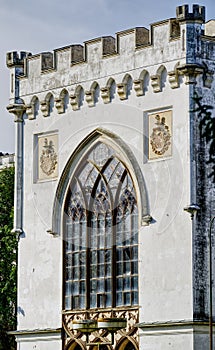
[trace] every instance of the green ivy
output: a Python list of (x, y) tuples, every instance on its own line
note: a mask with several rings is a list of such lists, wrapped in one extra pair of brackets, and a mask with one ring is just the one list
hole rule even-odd
[(14, 338), (7, 333), (7, 332), (16, 328), (16, 303), (17, 281), (17, 268), (16, 264), (17, 258), (17, 242), (16, 235), (11, 232), (13, 225), (13, 213), (14, 191), (14, 167), (9, 167), (0, 171), (0, 350), (6, 350), (4, 349), (12, 350), (16, 348)]
[(193, 98), (194, 101), (196, 105), (195, 109), (192, 111), (197, 112), (197, 113), (199, 120), (200, 136), (203, 137), (208, 145), (209, 149), (209, 153), (207, 163), (211, 165), (212, 169), (209, 175), (213, 180), (215, 183), (215, 118), (212, 114), (211, 110), (213, 110), (213, 106), (205, 104), (202, 104), (202, 97), (199, 97), (196, 93)]

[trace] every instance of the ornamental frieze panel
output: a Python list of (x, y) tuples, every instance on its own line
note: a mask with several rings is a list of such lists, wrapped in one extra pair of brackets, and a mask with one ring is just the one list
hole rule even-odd
[(37, 148), (36, 146), (37, 154), (37, 180), (47, 180), (55, 178), (58, 176), (58, 135), (56, 134), (49, 134), (45, 135), (40, 135), (37, 138)]
[(166, 111), (162, 111), (156, 113), (148, 114), (148, 160), (158, 159), (164, 157), (168, 157), (172, 155), (172, 113), (171, 109)]

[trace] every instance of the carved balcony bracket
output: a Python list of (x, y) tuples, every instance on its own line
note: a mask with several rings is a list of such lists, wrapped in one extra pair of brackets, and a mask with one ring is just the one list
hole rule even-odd
[(90, 90), (85, 92), (85, 96), (86, 102), (87, 102), (89, 107), (93, 107), (95, 106), (95, 102), (94, 98), (95, 94), (95, 90), (93, 89)]
[(41, 107), (41, 111), (44, 117), (47, 117), (49, 114), (49, 102), (45, 100), (44, 100), (40, 102)]
[(58, 97), (56, 98), (55, 99), (55, 106), (57, 110), (58, 114), (60, 114), (64, 113), (65, 109), (64, 108), (64, 98), (62, 97)]
[(101, 96), (103, 100), (104, 103), (106, 104), (111, 102), (110, 91), (110, 87), (104, 87), (102, 88), (101, 89)]
[(133, 81), (134, 87), (135, 93), (136, 91), (136, 96), (141, 96), (145, 94), (143, 86), (143, 79), (137, 79)]
[(74, 95), (70, 95), (70, 103), (72, 107), (73, 111), (79, 110), (79, 95), (77, 94), (72, 94)]
[(161, 78), (159, 74), (155, 74), (157, 75), (152, 75), (151, 78), (151, 85), (153, 89), (154, 92), (156, 93), (161, 91)]
[(118, 84), (117, 85), (117, 92), (120, 99), (120, 100), (124, 100), (127, 99), (127, 84), (125, 83), (120, 83)]

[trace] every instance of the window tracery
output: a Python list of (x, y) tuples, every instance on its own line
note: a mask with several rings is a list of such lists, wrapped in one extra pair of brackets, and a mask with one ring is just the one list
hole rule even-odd
[(88, 309), (135, 305), (138, 305), (138, 219), (136, 195), (133, 183), (128, 170), (119, 158), (114, 149), (108, 145), (98, 141), (82, 160), (74, 174), (69, 187), (65, 207), (65, 240), (64, 247), (65, 263), (64, 280), (65, 310)]

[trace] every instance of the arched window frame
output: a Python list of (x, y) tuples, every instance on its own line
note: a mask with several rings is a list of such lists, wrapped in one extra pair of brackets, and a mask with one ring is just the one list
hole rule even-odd
[(139, 226), (146, 225), (151, 221), (150, 211), (147, 192), (145, 183), (141, 169), (133, 153), (124, 141), (115, 134), (99, 127), (86, 137), (78, 146), (74, 151), (68, 161), (60, 177), (54, 200), (52, 214), (52, 227), (48, 230), (52, 235), (61, 236), (63, 231), (63, 212), (65, 204), (66, 195), (71, 179), (80, 160), (91, 146), (97, 140), (105, 141), (109, 145), (117, 150), (121, 152), (121, 158), (126, 166), (129, 170), (137, 192), (137, 200), (139, 204), (138, 208)]
[(54, 201), (52, 220), (52, 227), (47, 231), (56, 236), (62, 236), (63, 228), (63, 219), (66, 196), (70, 183), (70, 181), (75, 172), (77, 166), (80, 160), (93, 145), (95, 143), (99, 140), (105, 143), (116, 150), (120, 154), (120, 158), (123, 162), (126, 168), (129, 169), (131, 177), (135, 185), (138, 205), (138, 209), (139, 227), (148, 223), (150, 217), (149, 210), (148, 201), (145, 184), (142, 173), (138, 163), (131, 150), (123, 141), (123, 140), (116, 135), (104, 129), (98, 128), (85, 138), (73, 153), (64, 169), (58, 184)]
[[(64, 247), (65, 261), (65, 268), (64, 272), (65, 278), (64, 288), (66, 310), (101, 308), (138, 305), (138, 218), (136, 192), (129, 172), (114, 149), (105, 143), (97, 140), (90, 148), (73, 175), (68, 191), (65, 207)], [(102, 165), (101, 163), (102, 151), (106, 154)], [(97, 160), (93, 159), (96, 153)], [(107, 154), (112, 151), (112, 155)]]

